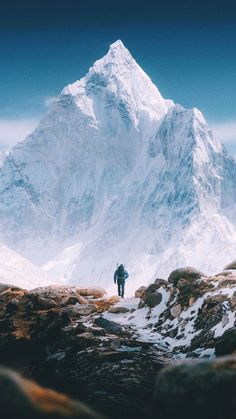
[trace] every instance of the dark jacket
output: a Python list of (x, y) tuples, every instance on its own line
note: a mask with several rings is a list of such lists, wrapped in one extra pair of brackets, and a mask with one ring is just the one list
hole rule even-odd
[(117, 280), (121, 280), (125, 281), (125, 278), (126, 280), (129, 276), (128, 272), (125, 269), (124, 271), (124, 275), (121, 276), (123, 277), (119, 276), (119, 274), (118, 270), (117, 268), (114, 274), (114, 283), (118, 282), (117, 281)]

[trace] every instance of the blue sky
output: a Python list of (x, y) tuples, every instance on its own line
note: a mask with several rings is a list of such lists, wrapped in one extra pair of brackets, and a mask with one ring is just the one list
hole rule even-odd
[(7, 148), (22, 138), (34, 128), (51, 98), (58, 94), (65, 85), (83, 76), (96, 59), (104, 55), (112, 42), (120, 38), (138, 62), (157, 85), (164, 97), (170, 98), (186, 107), (198, 107), (232, 153), (236, 155), (236, 14), (235, 1), (225, 0), (186, 1), (180, 0), (159, 1), (149, 0), (141, 3), (133, 0), (117, 0), (115, 4), (108, 0), (91, 1), (84, 4), (79, 0), (56, 1), (52, 0), (16, 1), (9, 0), (0, 6), (0, 84), (1, 88), (0, 103), (0, 148)]

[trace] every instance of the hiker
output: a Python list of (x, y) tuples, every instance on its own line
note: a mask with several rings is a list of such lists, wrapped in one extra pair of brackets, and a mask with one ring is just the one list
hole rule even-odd
[(125, 269), (124, 265), (122, 264), (120, 265), (119, 265), (114, 274), (114, 283), (118, 285), (118, 295), (124, 298), (124, 295), (125, 281), (129, 276), (128, 272)]

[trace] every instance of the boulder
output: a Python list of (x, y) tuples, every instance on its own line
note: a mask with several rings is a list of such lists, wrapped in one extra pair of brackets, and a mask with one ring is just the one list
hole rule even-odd
[(171, 273), (168, 278), (168, 282), (172, 284), (176, 287), (180, 279), (195, 280), (202, 278), (200, 277), (205, 277), (206, 275), (196, 269), (192, 267), (188, 267), (184, 268), (180, 268), (173, 271)]
[(145, 304), (151, 308), (152, 308), (160, 304), (162, 300), (162, 294), (157, 291), (153, 291), (155, 292), (148, 294), (145, 298)]
[(155, 279), (154, 284), (160, 286), (158, 287), (164, 286), (165, 288), (168, 284), (168, 282), (164, 279), (160, 278), (156, 278), (158, 279)]
[(93, 304), (95, 305), (98, 312), (103, 312), (109, 310), (109, 308), (120, 301), (120, 297), (118, 296), (113, 296), (106, 298), (102, 298), (95, 300), (93, 300)]
[(155, 385), (153, 402), (148, 417), (152, 419), (156, 418), (165, 419), (175, 419), (179, 418), (184, 419), (214, 419), (231, 419), (235, 416), (236, 406), (235, 390), (236, 386), (236, 357), (227, 357), (209, 361), (196, 361), (198, 360), (185, 361), (175, 365), (170, 366), (162, 370), (157, 377)]
[(230, 269), (235, 270), (236, 268), (236, 259), (224, 267), (224, 270), (232, 270)]
[(106, 295), (106, 291), (102, 288), (98, 287), (76, 287), (76, 293), (84, 297), (88, 297), (101, 298), (105, 296)]
[(117, 306), (113, 306), (115, 307), (111, 307), (108, 311), (110, 313), (116, 314), (120, 314), (129, 312), (129, 309), (127, 307)]
[(83, 404), (70, 398), (63, 394), (52, 390), (44, 388), (32, 381), (24, 378), (10, 370), (2, 368), (0, 370), (0, 393), (1, 419), (14, 419), (12, 418), (28, 419), (32, 418), (37, 419), (51, 419), (55, 418), (60, 419), (78, 418), (85, 419), (95, 419), (102, 418), (89, 408)]
[(142, 298), (145, 294), (147, 288), (144, 286), (142, 286), (138, 288), (135, 292), (135, 298)]
[(140, 301), (138, 308), (141, 308), (145, 306), (146, 305), (152, 308), (158, 305), (162, 300), (162, 295), (159, 291), (158, 293), (159, 285), (157, 284), (150, 284), (147, 288)]

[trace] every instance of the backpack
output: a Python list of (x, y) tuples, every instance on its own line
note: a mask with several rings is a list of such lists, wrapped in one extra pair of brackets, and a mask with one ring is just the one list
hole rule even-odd
[(117, 274), (118, 278), (124, 278), (125, 276), (125, 272), (124, 265), (120, 265), (117, 270)]

